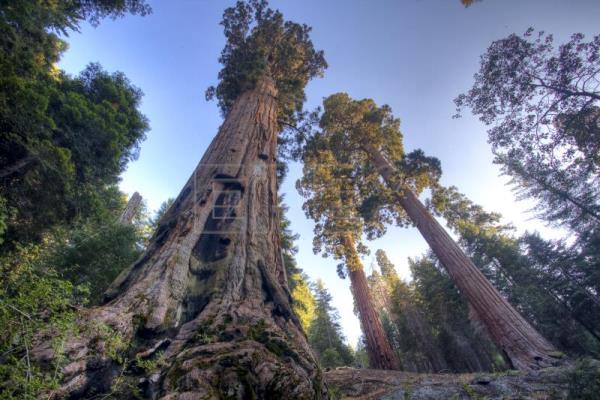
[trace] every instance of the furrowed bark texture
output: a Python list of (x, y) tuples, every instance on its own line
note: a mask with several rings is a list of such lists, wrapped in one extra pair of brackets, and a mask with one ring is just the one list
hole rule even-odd
[[(108, 326), (128, 347), (120, 351), (122, 358), (139, 360), (131, 364), (115, 362), (110, 356), (103, 356), (110, 344), (102, 329), (92, 329), (66, 343), (65, 383), (55, 397), (86, 398), (113, 390), (124, 382), (134, 385), (144, 398), (171, 400), (179, 399), (320, 398), (326, 393), (319, 369), (292, 308), (281, 256), (277, 214), (276, 159), (277, 134), (275, 88), (272, 80), (264, 78), (253, 89), (240, 95), (198, 166), (169, 210), (162, 219), (145, 254), (116, 280), (107, 293), (107, 303), (88, 312), (83, 322), (97, 327)], [(140, 359), (157, 362), (151, 371), (135, 369)], [(37, 351), (40, 358), (50, 351)]]
[[(348, 268), (348, 273), (351, 283), (352, 292), (358, 308), (361, 325), (366, 341), (366, 346), (371, 368), (380, 369), (399, 369), (399, 362), (396, 354), (391, 347), (386, 336), (378, 313), (374, 306), (364, 269), (361, 264), (359, 267), (352, 268)], [(358, 260), (354, 244), (351, 238), (344, 236), (343, 241), (345, 248), (353, 254), (355, 259)]]
[(465, 254), (444, 229), (427, 210), (411, 190), (399, 187), (394, 179), (395, 169), (375, 147), (367, 145), (365, 148), (384, 180), (395, 190), (397, 199), (425, 239), (437, 257), (445, 267), (453, 281), (475, 311), (496, 345), (506, 353), (515, 368), (523, 370), (533, 370), (555, 365), (557, 361), (552, 355), (557, 353), (550, 343), (543, 338), (493, 286)]

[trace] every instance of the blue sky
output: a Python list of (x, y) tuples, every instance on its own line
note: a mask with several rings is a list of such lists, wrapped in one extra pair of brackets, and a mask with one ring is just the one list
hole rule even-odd
[[(519, 232), (537, 230), (547, 237), (557, 237), (560, 233), (545, 226), (528, 212), (532, 203), (518, 202), (493, 162), (490, 148), (486, 141), (486, 128), (468, 113), (462, 119), (451, 119), (454, 112), (453, 98), (470, 87), (481, 55), (492, 41), (514, 32), (523, 33), (529, 26), (555, 34), (556, 43), (564, 42), (572, 33), (581, 32), (589, 36), (599, 33), (600, 3), (595, 0), (485, 0), (465, 9), (457, 0), (300, 0), (273, 1), (272, 6), (281, 10), (286, 18), (313, 26), (312, 38), (317, 48), (323, 49), (330, 66), (323, 79), (312, 81), (306, 90), (308, 108), (316, 108), (328, 94), (343, 91), (356, 98), (370, 97), (380, 104), (389, 104), (401, 120), (407, 151), (417, 148), (441, 159), (444, 172), (442, 184), (456, 186), (469, 197), (489, 210), (503, 213), (506, 222), (512, 222)], [(150, 118), (151, 128), (138, 160), (130, 164), (122, 179), (121, 188), (128, 193), (139, 191), (153, 211), (168, 197), (175, 197), (200, 159), (222, 121), (215, 102), (205, 102), (204, 89), (215, 83), (220, 66), (217, 60), (224, 43), (220, 20), (223, 9), (234, 1), (182, 0), (150, 1), (154, 13), (144, 18), (129, 16), (115, 21), (105, 20), (97, 29), (84, 25), (80, 33), (72, 33), (68, 39), (69, 47), (59, 66), (75, 75), (90, 62), (100, 62), (107, 71), (123, 71), (145, 94), (141, 110)], [(342, 326), (351, 344), (360, 336), (360, 326), (354, 314), (348, 281), (339, 279), (335, 271), (336, 261), (312, 254), (312, 222), (306, 219), (301, 209), (302, 201), (294, 187), (301, 171), (300, 165), (291, 165), (289, 175), (283, 186), (293, 230), (300, 234), (298, 263), (313, 279), (322, 278), (330, 290), (342, 318)], [(410, 279), (407, 258), (420, 256), (428, 247), (415, 229), (390, 228), (385, 237), (370, 243), (372, 250), (385, 249), (403, 278)], [(363, 259), (368, 273), (374, 256)]]

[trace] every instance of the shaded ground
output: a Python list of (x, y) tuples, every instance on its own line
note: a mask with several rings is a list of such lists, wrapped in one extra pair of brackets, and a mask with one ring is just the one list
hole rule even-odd
[(542, 400), (567, 399), (568, 391), (567, 375), (570, 368), (545, 368), (535, 373), (520, 373), (515, 371), (493, 374), (477, 373), (455, 374), (424, 374), (379, 370), (344, 368), (328, 370), (324, 373), (331, 393), (342, 399), (384, 400), (436, 400), (440, 399), (463, 400), (488, 400), (529, 399)]

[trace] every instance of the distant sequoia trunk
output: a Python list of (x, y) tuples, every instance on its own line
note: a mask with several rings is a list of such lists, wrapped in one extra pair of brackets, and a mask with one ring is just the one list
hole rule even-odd
[(142, 200), (142, 196), (138, 192), (134, 192), (134, 193), (129, 200), (125, 208), (119, 218), (118, 222), (124, 225), (128, 225), (132, 223), (133, 219), (141, 204)]
[[(371, 368), (380, 369), (399, 369), (399, 361), (396, 354), (390, 345), (387, 336), (384, 331), (378, 312), (375, 308), (371, 296), (367, 278), (362, 265), (352, 268), (348, 268), (348, 274), (350, 278), (352, 291), (357, 306), (362, 329), (365, 336), (367, 352)], [(355, 249), (354, 243), (350, 237), (346, 235), (343, 238), (344, 247), (359, 263), (359, 259)]]
[[(89, 398), (98, 394), (115, 392), (115, 397), (127, 398), (132, 395), (120, 394), (133, 387), (144, 398), (171, 400), (218, 398), (244, 399), (255, 398), (319, 398), (327, 396), (320, 370), (293, 311), (281, 255), (277, 211), (276, 158), (277, 134), (275, 87), (272, 80), (263, 77), (255, 88), (240, 95), (196, 169), (169, 210), (161, 220), (145, 254), (133, 265), (119, 276), (107, 293), (107, 304), (89, 310), (82, 317), (82, 325), (92, 326), (67, 342), (65, 348), (64, 384), (53, 397)], [(54, 355), (49, 345), (40, 344), (35, 353), (39, 359), (51, 359)]]
[(515, 368), (525, 370), (534, 370), (553, 365), (558, 361), (553, 356), (556, 352), (552, 345), (537, 332), (502, 295), (498, 292), (423, 205), (411, 190), (399, 186), (395, 179), (395, 169), (374, 146), (367, 144), (365, 149), (383, 178), (394, 190), (398, 201), (425, 239), (437, 257), (444, 266), (461, 293), (472, 307), (495, 343), (508, 357)]

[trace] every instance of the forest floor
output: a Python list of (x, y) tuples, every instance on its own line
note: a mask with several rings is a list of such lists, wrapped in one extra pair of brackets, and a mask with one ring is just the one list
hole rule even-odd
[(548, 400), (574, 398), (569, 396), (569, 378), (574, 370), (570, 367), (554, 367), (531, 373), (524, 373), (516, 371), (508, 371), (499, 373), (431, 374), (365, 369), (343, 368), (331, 369), (324, 372), (332, 397), (340, 399), (383, 400), (468, 400), (494, 400), (523, 399)]

